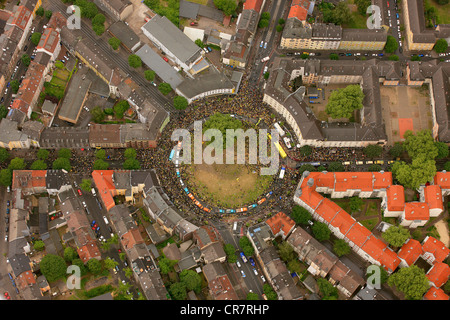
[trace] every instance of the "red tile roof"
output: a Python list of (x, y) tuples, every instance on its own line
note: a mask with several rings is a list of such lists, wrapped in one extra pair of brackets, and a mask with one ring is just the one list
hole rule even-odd
[(307, 16), (309, 7), (310, 5), (310, 1), (308, 0), (293, 0), (290, 11), (289, 12), (288, 18), (296, 17), (297, 18), (301, 21), (305, 21)]
[(81, 260), (85, 263), (91, 259), (94, 258), (100, 258), (101, 254), (95, 240), (93, 240), (81, 247), (77, 250), (77, 252)]
[(331, 225), (339, 229), (342, 234), (346, 235), (347, 233), (350, 229), (356, 222), (356, 220), (343, 210), (341, 210), (333, 219), (331, 222)]
[(50, 28), (46, 28), (38, 44), (37, 49), (42, 49), (52, 54), (55, 52), (56, 48), (57, 47), (60, 40), (59, 32), (58, 32), (52, 28), (48, 27)]
[(327, 187), (333, 189), (334, 189), (335, 179), (334, 173), (330, 172), (322, 173), (323, 172), (319, 173), (311, 173), (311, 176), (314, 178), (316, 186), (319, 187)]
[(390, 211), (403, 211), (405, 206), (405, 204), (404, 187), (400, 185), (392, 185), (386, 190), (387, 202), (387, 209)]
[(382, 172), (384, 173), (378, 172), (374, 172), (373, 175), (374, 180), (373, 181), (373, 189), (385, 189), (392, 185), (392, 172)]
[(402, 247), (398, 253), (399, 258), (404, 259), (408, 266), (409, 266), (415, 263), (415, 262), (419, 257), (422, 253), (422, 247), (419, 241), (413, 239), (409, 239)]
[(429, 220), (429, 208), (427, 204), (426, 203), (418, 202), (407, 202), (404, 209), (405, 220)]
[(335, 175), (336, 179), (335, 186), (334, 190), (338, 192), (343, 192), (349, 190), (373, 191), (373, 184), (372, 182), (373, 178), (372, 173), (368, 172), (350, 172), (352, 173), (344, 172), (336, 172)]
[(428, 236), (425, 239), (422, 243), (422, 250), (426, 253), (431, 253), (435, 257), (435, 261), (440, 262), (441, 262), (446, 259), (446, 258), (450, 253), (450, 249), (445, 246), (444, 243), (439, 240), (438, 240), (433, 237)]
[(443, 201), (441, 187), (437, 185), (429, 185), (424, 188), (424, 191), (425, 201), (428, 205), (430, 209), (442, 209), (443, 211)]
[(320, 204), (315, 211), (322, 218), (329, 223), (336, 215), (338, 212), (342, 210), (342, 208), (334, 202), (328, 199), (329, 198), (324, 198), (322, 202)]
[(266, 223), (271, 229), (273, 234), (275, 235), (281, 232), (284, 236), (286, 236), (292, 231), (295, 226), (295, 222), (292, 219), (282, 212), (278, 213), (267, 220), (266, 219)]
[(46, 187), (46, 176), (47, 170), (14, 170), (13, 173), (12, 189), (21, 188), (29, 188)]
[(429, 271), (426, 276), (427, 276), (428, 280), (433, 283), (436, 287), (440, 287), (447, 282), (450, 276), (450, 266), (445, 263), (439, 262), (434, 264), (434, 265)]
[(27, 8), (24, 6), (19, 6), (18, 10), (16, 11), (10, 24), (15, 25), (21, 29), (24, 31), (28, 23), (32, 16), (32, 12)]
[(92, 172), (92, 176), (99, 193), (99, 194), (108, 212), (114, 205), (115, 207), (115, 203), (112, 194), (113, 191), (115, 191), (115, 187), (112, 178), (114, 170), (95, 170)]
[(258, 12), (260, 12), (263, 1), (264, 0), (247, 0), (244, 2), (243, 9), (246, 10), (254, 10)]
[(353, 225), (346, 235), (347, 238), (351, 241), (357, 246), (361, 248), (366, 241), (370, 237), (371, 233), (368, 229), (363, 226), (358, 222)]
[(424, 296), (425, 299), (428, 300), (449, 300), (449, 297), (442, 289), (432, 286)]
[(144, 241), (140, 233), (139, 229), (135, 228), (130, 230), (127, 233), (123, 234), (121, 241), (125, 249), (129, 249), (133, 248), (135, 244), (139, 244), (144, 243)]
[(434, 178), (434, 184), (435, 184), (439, 185), (442, 189), (450, 189), (450, 172), (437, 172)]

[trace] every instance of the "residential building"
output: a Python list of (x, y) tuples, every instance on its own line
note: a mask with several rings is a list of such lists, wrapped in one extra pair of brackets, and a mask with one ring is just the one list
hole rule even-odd
[(94, 0), (94, 3), (98, 6), (104, 11), (112, 18), (115, 20), (124, 20), (130, 16), (133, 11), (133, 3), (129, 0)]
[(127, 51), (131, 53), (136, 51), (141, 44), (140, 38), (127, 24), (122, 21), (117, 21), (109, 26), (108, 32), (114, 37), (120, 40), (122, 45)]
[(42, 34), (41, 38), (36, 48), (36, 52), (43, 52), (47, 54), (51, 57), (51, 61), (55, 61), (59, 54), (61, 50), (60, 37), (59, 31), (50, 27), (47, 27)]
[(18, 123), (7, 118), (3, 118), (0, 122), (0, 147), (5, 148), (9, 150), (16, 149), (28, 149), (31, 144), (28, 136), (24, 133), (18, 130)]
[(62, 101), (58, 116), (59, 119), (75, 124), (77, 123), (82, 110), (89, 93), (89, 89), (92, 84), (92, 82), (88, 79), (81, 73), (77, 73), (73, 75), (63, 101)]

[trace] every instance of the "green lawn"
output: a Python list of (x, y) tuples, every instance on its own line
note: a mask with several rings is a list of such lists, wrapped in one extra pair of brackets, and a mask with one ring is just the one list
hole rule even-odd
[(378, 214), (377, 205), (375, 203), (371, 202), (370, 202), (368, 206), (367, 210), (365, 214), (367, 216), (371, 216), (376, 215)]
[(348, 23), (342, 26), (345, 28), (358, 29), (366, 29), (367, 27), (367, 17), (365, 16), (363, 16), (357, 12), (352, 12), (351, 14), (352, 20)]
[(202, 5), (206, 5), (208, 4), (208, 0), (186, 0), (193, 3), (197, 3)]
[(450, 24), (450, 3), (446, 5), (441, 5), (437, 4), (437, 2), (433, 0), (426, 0), (429, 4), (435, 7), (437, 11), (437, 23), (440, 24)]
[(376, 225), (378, 221), (378, 219), (376, 218), (372, 219), (370, 219), (359, 221), (361, 224), (371, 231)]

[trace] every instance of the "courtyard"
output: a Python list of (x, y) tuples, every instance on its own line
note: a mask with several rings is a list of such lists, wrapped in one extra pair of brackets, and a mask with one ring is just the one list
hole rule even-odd
[(388, 145), (392, 145), (396, 142), (404, 141), (403, 136), (406, 130), (411, 130), (415, 132), (426, 129), (431, 130), (433, 125), (430, 101), (428, 88), (425, 86), (419, 87), (397, 86), (381, 86), (380, 90), (383, 118), (385, 122), (386, 129), (386, 133), (388, 137)]

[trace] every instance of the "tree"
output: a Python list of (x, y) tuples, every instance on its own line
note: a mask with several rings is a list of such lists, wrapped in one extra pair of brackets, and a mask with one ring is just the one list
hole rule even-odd
[(213, 0), (214, 4), (218, 9), (223, 11), (226, 16), (228, 16), (232, 15), (236, 12), (237, 6), (237, 2), (234, 0)]
[(270, 72), (268, 71), (264, 73), (263, 76), (266, 81), (269, 77), (270, 75)]
[(63, 258), (57, 255), (51, 254), (46, 254), (40, 262), (40, 269), (41, 273), (45, 276), (48, 282), (53, 282), (61, 278), (64, 278), (66, 274), (67, 268), (66, 264)]
[(83, 261), (79, 258), (76, 258), (72, 260), (72, 265), (78, 266), (80, 269), (80, 275), (82, 276), (86, 275), (88, 271)]
[(368, 171), (369, 172), (378, 172), (382, 170), (382, 169), (381, 165), (375, 164), (371, 164), (370, 166), (369, 164)]
[(151, 70), (146, 70), (144, 73), (145, 78), (149, 81), (153, 81), (155, 79), (155, 75), (156, 75), (155, 71)]
[(354, 196), (356, 197), (352, 197), (351, 196), (349, 205), (352, 212), (355, 211), (360, 211), (361, 209), (361, 207), (364, 203), (362, 199), (358, 197)]
[(435, 44), (434, 48), (433, 48), (436, 53), (445, 53), (447, 51), (448, 47), (448, 41), (447, 43), (446, 39), (438, 39)]
[(413, 131), (408, 130), (404, 134), (405, 140), (403, 144), (409, 156), (413, 159), (420, 155), (424, 155), (428, 159), (435, 159), (438, 155), (438, 149), (433, 138), (430, 130), (423, 130), (419, 131), (414, 135)]
[(357, 6), (358, 11), (361, 15), (366, 16), (366, 13), (367, 9), (371, 4), (371, 0), (355, 0), (354, 2)]
[[(389, 276), (388, 276), (387, 272), (383, 267), (375, 265), (372, 265), (372, 267), (376, 267), (379, 269), (380, 275), (380, 284), (383, 284), (387, 282)], [(367, 272), (366, 275), (366, 280), (368, 280), (370, 276), (374, 274), (376, 272), (375, 270), (372, 272)]]
[(100, 261), (94, 258), (91, 258), (91, 259), (87, 261), (86, 265), (88, 269), (92, 274), (97, 275), (101, 273), (102, 269), (102, 265)]
[(323, 278), (316, 279), (322, 298), (325, 300), (330, 298), (335, 299), (339, 298), (338, 297), (338, 292), (337, 288), (332, 285), (329, 281)]
[(410, 232), (405, 228), (401, 226), (391, 226), (382, 234), (382, 238), (388, 242), (388, 243), (394, 247), (401, 247), (411, 236)]
[(139, 170), (141, 167), (140, 162), (136, 159), (127, 159), (124, 161), (123, 168), (125, 170)]
[(16, 79), (12, 81), (11, 80), (10, 84), (12, 92), (15, 94), (18, 92), (20, 84), (18, 80)]
[(339, 60), (339, 58), (338, 54), (335, 53), (331, 53), (330, 56), (330, 60)]
[(94, 32), (99, 36), (101, 36), (105, 31), (105, 27), (104, 25), (94, 24), (92, 26)]
[(284, 262), (288, 262), (295, 259), (296, 257), (296, 255), (292, 247), (288, 242), (284, 241), (278, 245), (278, 253), (280, 257)]
[(383, 151), (383, 147), (379, 145), (373, 144), (372, 145), (368, 145), (368, 146), (364, 148), (364, 153), (367, 157), (371, 158), (380, 157)]
[(236, 251), (233, 245), (228, 243), (223, 246), (223, 247), (225, 254), (226, 252), (227, 258), (228, 263), (234, 263), (238, 260), (237, 259), (235, 252)]
[(339, 2), (333, 11), (333, 19), (335, 24), (340, 25), (345, 24), (348, 22), (352, 19), (351, 14), (349, 7), (346, 2)]
[(135, 54), (131, 54), (128, 58), (129, 65), (134, 68), (138, 68), (142, 66), (142, 61), (140, 57)]
[(351, 252), (351, 248), (350, 247), (346, 241), (342, 239), (338, 239), (334, 241), (333, 250), (338, 257), (348, 254)]
[(110, 269), (111, 270), (115, 268), (118, 264), (118, 262), (113, 259), (109, 257), (104, 260), (104, 266), (106, 269)]
[(199, 46), (199, 47), (203, 49), (205, 46), (202, 40), (200, 39), (196, 39), (194, 42), (195, 44)]
[(96, 161), (95, 159), (93, 166), (93, 170), (107, 170), (109, 167), (109, 163), (101, 159), (97, 159)]
[(393, 145), (389, 151), (389, 154), (394, 157), (396, 158), (400, 157), (403, 153), (404, 152), (404, 148), (401, 142), (395, 142), (394, 147)]
[(438, 152), (437, 159), (442, 159), (448, 157), (449, 153), (449, 148), (447, 144), (443, 142), (435, 142), (435, 146), (437, 147)]
[(67, 262), (74, 262), (72, 261), (78, 257), (77, 251), (74, 248), (70, 247), (66, 247), (64, 250), (64, 260)]
[(4, 148), (0, 148), (0, 163), (3, 163), (7, 161), (8, 159), (9, 161), (10, 155), (8, 150)]
[(258, 24), (259, 29), (260, 28), (264, 28), (268, 26), (269, 26), (270, 22), (270, 13), (268, 12), (263, 12), (261, 15), (260, 20)]
[(164, 256), (159, 259), (159, 266), (161, 274), (168, 274), (172, 269), (173, 271), (173, 266), (179, 261), (177, 260), (171, 260)]
[(364, 98), (364, 94), (361, 89), (360, 85), (350, 85), (345, 88), (337, 90), (332, 92), (329, 99), (325, 110), (328, 115), (335, 119), (344, 118), (350, 118), (355, 110), (360, 110), (363, 106), (362, 102)]
[(181, 283), (185, 285), (187, 290), (192, 290), (198, 293), (202, 290), (201, 289), (202, 280), (199, 274), (196, 272), (192, 270), (183, 270), (179, 275)]
[(59, 170), (63, 169), (67, 171), (70, 171), (72, 167), (71, 166), (69, 159), (65, 158), (58, 158), (53, 162), (52, 167), (55, 170)]
[(49, 152), (50, 153), (47, 149), (39, 149), (36, 155), (37, 155), (37, 158), (41, 160), (47, 160), (49, 156)]
[(43, 17), (45, 13), (45, 9), (41, 6), (36, 10), (36, 15), (37, 15), (41, 17)]
[(24, 65), (28, 67), (30, 65), (31, 61), (31, 59), (29, 55), (28, 54), (24, 54), (21, 56), (21, 60), (23, 64), (24, 62)]
[(244, 236), (239, 239), (239, 245), (243, 251), (244, 255), (245, 255), (248, 257), (253, 255), (254, 253), (254, 249), (249, 239), (245, 236)]
[(90, 110), (90, 111), (92, 118), (92, 120), (96, 123), (100, 123), (104, 120), (106, 116), (102, 109), (98, 106), (95, 107)]
[(43, 251), (45, 247), (45, 245), (43, 241), (41, 240), (36, 240), (33, 244), (33, 246), (34, 250), (39, 251)]
[(311, 213), (304, 208), (298, 205), (294, 205), (294, 206), (291, 213), (291, 217), (295, 222), (295, 223), (303, 225), (308, 225), (308, 221), (312, 220), (312, 216)]
[(396, 55), (392, 55), (387, 58), (391, 61), (399, 61), (399, 57)]
[(26, 165), (23, 158), (15, 157), (15, 158), (11, 160), (9, 166), (8, 164), (8, 169), (12, 170), (21, 170), (25, 169)]
[(340, 172), (344, 171), (344, 167), (341, 162), (330, 162), (328, 166), (328, 171), (333, 172)]
[(313, 165), (309, 164), (305, 164), (301, 166), (298, 170), (299, 170), (299, 174), (301, 175), (306, 171), (311, 172), (315, 172), (316, 170), (316, 169)]
[[(223, 147), (225, 148), (229, 143), (230, 147), (233, 142), (234, 144), (235, 139), (228, 141), (226, 135), (227, 128), (234, 130), (242, 128), (242, 122), (239, 120), (232, 117), (229, 114), (215, 113), (207, 119), (203, 126), (203, 134), (209, 129), (215, 129), (219, 130), (222, 134), (223, 140)], [(205, 144), (208, 144), (214, 142), (215, 136), (212, 141)]]
[(108, 40), (109, 45), (111, 46), (113, 50), (118, 50), (119, 46), (120, 48), (121, 42), (118, 38), (112, 37)]
[(47, 168), (47, 164), (42, 160), (37, 160), (33, 162), (30, 167), (31, 170), (46, 170)]
[(247, 300), (259, 300), (259, 297), (257, 293), (252, 292), (248, 292), (246, 299)]
[(270, 285), (271, 284), (265, 283), (264, 283), (263, 287), (263, 291), (266, 296), (268, 299), (269, 300), (278, 300), (278, 298), (277, 294)]
[(318, 221), (314, 223), (312, 227), (312, 231), (314, 236), (318, 241), (322, 241), (329, 240), (331, 233), (331, 232), (327, 225), (321, 222), (318, 222)]
[(12, 182), (12, 171), (9, 169), (1, 169), (0, 172), (0, 185), (7, 186), (11, 186)]
[(300, 150), (299, 149), (301, 155), (306, 157), (311, 155), (312, 153), (312, 147), (308, 145), (305, 145), (301, 147)]
[(49, 20), (51, 19), (53, 12), (50, 10), (46, 10), (45, 13), (45, 17)]
[(98, 159), (102, 159), (102, 160), (106, 159), (106, 151), (103, 149), (99, 149), (95, 151), (95, 158)]
[(8, 109), (3, 105), (0, 105), (0, 120), (6, 117), (8, 113)]
[(168, 290), (171, 296), (174, 300), (185, 300), (187, 296), (186, 288), (184, 284), (180, 282), (174, 282), (169, 288), (169, 290)]
[(449, 3), (449, 0), (436, 0), (439, 5), (445, 5)]
[(279, 32), (283, 31), (284, 28), (283, 25), (277, 25), (276, 27), (276, 31)]
[(412, 189), (418, 189), (419, 186), (432, 181), (436, 173), (436, 163), (434, 160), (426, 159), (424, 155), (422, 155), (414, 159), (413, 159), (411, 164), (408, 164), (402, 161), (396, 161), (392, 166), (392, 172), (395, 177), (398, 181), (402, 185)]
[(99, 13), (95, 15), (92, 20), (92, 24), (95, 25), (103, 25), (105, 23), (106, 19), (106, 18), (103, 14)]
[(124, 151), (124, 155), (125, 159), (136, 159), (137, 155), (137, 151), (133, 148), (128, 148)]
[(125, 275), (127, 278), (131, 278), (132, 274), (133, 276), (133, 270), (129, 267), (127, 267), (123, 269), (125, 273)]
[(63, 158), (70, 159), (72, 157), (72, 153), (71, 149), (65, 148), (61, 148), (58, 152), (58, 157)]
[(130, 107), (129, 103), (125, 100), (122, 100), (115, 104), (113, 108), (116, 118), (121, 119), (123, 118), (124, 114)]
[(281, 18), (278, 20), (278, 24), (280, 25), (284, 25), (285, 23), (285, 19)]
[(165, 95), (169, 94), (172, 90), (172, 88), (170, 84), (168, 83), (162, 82), (164, 83), (160, 83), (158, 86), (159, 91), (164, 95)]
[(390, 35), (388, 35), (387, 38), (386, 43), (384, 48), (385, 52), (389, 53), (393, 53), (397, 50), (399, 45), (396, 38)]
[(31, 36), (31, 41), (36, 47), (39, 44), (40, 40), (42, 34), (38, 32), (34, 32)]
[(411, 57), (411, 61), (421, 61), (421, 57), (417, 56), (419, 55), (415, 55)]
[(90, 179), (82, 179), (82, 183), (81, 181), (80, 187), (83, 191), (90, 192), (92, 187), (92, 180)]
[(428, 280), (425, 274), (424, 270), (415, 265), (410, 266), (405, 268), (402, 268), (398, 271), (394, 273), (389, 277), (388, 282), (389, 286), (395, 286), (397, 289), (405, 294), (406, 299), (411, 300), (418, 300), (422, 299), (423, 295), (428, 291), (430, 285)]
[(187, 108), (188, 104), (188, 103), (187, 99), (181, 96), (176, 96), (173, 101), (174, 105), (175, 108), (179, 110), (185, 110)]

